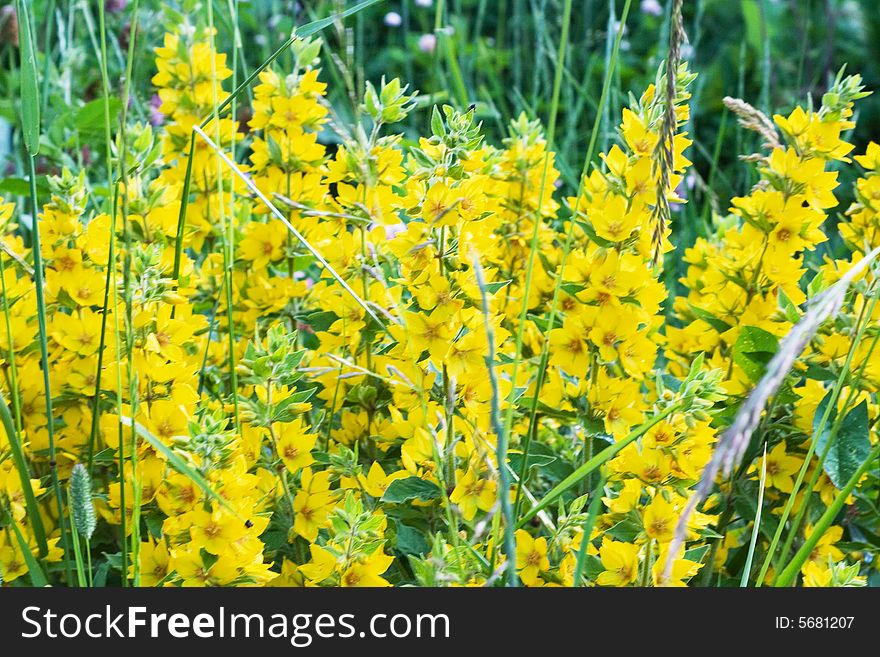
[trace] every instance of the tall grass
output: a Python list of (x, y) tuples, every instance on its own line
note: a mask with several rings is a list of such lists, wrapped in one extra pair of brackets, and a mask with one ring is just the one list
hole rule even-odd
[[(609, 92), (620, 51), (620, 45), (632, 1), (626, 0), (616, 35), (614, 44), (606, 63), (606, 73), (591, 134), (590, 141), (584, 160), (578, 185), (577, 199), (581, 197), (585, 178), (593, 161), (604, 108), (608, 102)], [(537, 427), (539, 399), (544, 382), (549, 359), (549, 340), (544, 338), (534, 391), (529, 411), (529, 422), (523, 445), (523, 464), (527, 463), (531, 439)], [(528, 302), (531, 273), (538, 248), (537, 239), (533, 236), (530, 252), (516, 341), (514, 363), (511, 376), (512, 381), (516, 381), (517, 366), (521, 358), (524, 326), (528, 308)], [(555, 280), (547, 325), (549, 331), (555, 324), (558, 308), (561, 287), (561, 273), (564, 269), (573, 245), (575, 221), (570, 221), (566, 234), (561, 258), (558, 270), (560, 274)], [(510, 432), (513, 424), (514, 396), (515, 385), (510, 394), (505, 422), (505, 431)]]
[[(20, 86), (22, 115), (21, 119), (29, 178), (29, 190), (31, 214), (31, 234), (34, 262), (34, 278), (39, 336), (39, 347), (45, 398), (49, 452), (49, 462), (53, 494), (55, 499), (62, 542), (65, 555), (70, 554), (70, 544), (57, 466), (52, 391), (49, 372), (47, 321), (44, 276), (40, 236), (40, 208), (37, 195), (35, 160), (40, 148), (40, 104), (38, 78), (36, 67), (36, 53), (31, 26), (30, 8), (21, 0), (17, 0), (16, 6), (18, 17), (21, 63)], [(71, 577), (70, 561), (65, 558), (65, 568), (69, 582)]]

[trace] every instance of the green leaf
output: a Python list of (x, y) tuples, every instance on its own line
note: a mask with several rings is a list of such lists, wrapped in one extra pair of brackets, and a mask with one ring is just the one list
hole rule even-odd
[(718, 332), (721, 333), (725, 332), (731, 328), (731, 326), (722, 320), (716, 317), (711, 313), (705, 310), (690, 304), (689, 303), (689, 308), (697, 318), (702, 320), (708, 324)]
[(633, 510), (627, 516), (607, 530), (607, 534), (611, 536), (616, 540), (624, 542), (631, 543), (643, 532), (643, 525), (641, 517), (637, 511)]
[(796, 306), (783, 291), (782, 288), (779, 288), (778, 295), (778, 300), (780, 308), (786, 316), (787, 321), (795, 324), (801, 319), (801, 314)]
[[(869, 427), (867, 403), (864, 399), (845, 416), (826, 456), (823, 463), (823, 468), (831, 481), (838, 489), (843, 487), (864, 462), (870, 451)], [(817, 448), (819, 454), (824, 453), (830, 439), (833, 420), (826, 423), (826, 429), (818, 438)], [(816, 415), (820, 417), (820, 411), (817, 407)]]
[(778, 340), (775, 335), (757, 327), (751, 326), (745, 326), (741, 330), (733, 349), (733, 360), (749, 377), (753, 381), (758, 381), (763, 375), (767, 364), (778, 349)]
[[(103, 124), (105, 117), (105, 101), (102, 97), (88, 103), (78, 110), (74, 122), (75, 126), (79, 132), (89, 134), (93, 133), (103, 135)], [(115, 97), (111, 97), (106, 105), (109, 109), (109, 115), (111, 123), (115, 121), (116, 117), (122, 106), (121, 101)]]
[(412, 526), (406, 524), (399, 520), (395, 519), (396, 532), (397, 536), (396, 545), (396, 549), (403, 554), (408, 555), (423, 555), (428, 553), (430, 546), (423, 534)]
[[(537, 467), (542, 469), (558, 460), (556, 456), (551, 456), (535, 454), (530, 451), (527, 461), (527, 468)], [(523, 453), (519, 452), (511, 452), (509, 456), (510, 467), (516, 472), (521, 471), (523, 464)]]
[(485, 286), (488, 291), (492, 294), (496, 294), (500, 290), (507, 286), (512, 280), (506, 280), (504, 281), (488, 282)]
[(22, 134), (27, 151), (32, 156), (38, 154), (39, 150), (40, 118), (40, 108), (39, 91), (36, 64), (36, 56), (30, 19), (30, 8), (21, 0), (16, 1), (16, 13), (18, 22), (21, 64), (20, 75), (21, 106), (22, 122)]
[(705, 544), (686, 550), (682, 558), (698, 563), (702, 563), (705, 556), (709, 549), (709, 544)]
[[(23, 196), (28, 196), (30, 193), (29, 181), (23, 178), (10, 177), (0, 180), (0, 191), (8, 195)], [(38, 176), (36, 180), (37, 191), (40, 196), (49, 193), (49, 188), (46, 182), (46, 176)]]
[(605, 569), (599, 557), (595, 555), (586, 554), (584, 558), (583, 567), (583, 574), (589, 581), (595, 581)]
[(837, 375), (836, 375), (828, 369), (815, 364), (810, 364), (804, 372), (804, 378), (820, 381), (834, 381), (837, 379)]
[(387, 488), (382, 498), (382, 502), (399, 503), (403, 503), (411, 500), (428, 501), (439, 498), (441, 493), (437, 485), (415, 476), (412, 476), (407, 478), (394, 480)]

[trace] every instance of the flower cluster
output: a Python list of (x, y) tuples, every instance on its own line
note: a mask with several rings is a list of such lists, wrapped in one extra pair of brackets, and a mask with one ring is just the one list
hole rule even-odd
[[(292, 39), (287, 69), (273, 63), (260, 71), (248, 113), (236, 113), (225, 56), (214, 51), (214, 30), (182, 20), (155, 51), (162, 126), (126, 125), (119, 134), (119, 176), (103, 191), (83, 173), (49, 177), (50, 195), (33, 218), (0, 201), (3, 320), (0, 325), (4, 433), (0, 432), (0, 573), (6, 583), (26, 576), (38, 562), (54, 583), (115, 582), (140, 586), (306, 586), (493, 585), (504, 567), (526, 586), (686, 585), (697, 576), (723, 571), (746, 540), (749, 518), (729, 510), (763, 480), (773, 515), (802, 526), (807, 539), (853, 465), (821, 447), (864, 426), (866, 442), (877, 440), (876, 283), (871, 273), (858, 280), (845, 311), (820, 329), (767, 419), (768, 454), (689, 520), (685, 547), (670, 555), (676, 525), (719, 435), (808, 298), (817, 295), (880, 241), (880, 146), (855, 159), (868, 170), (840, 229), (853, 260), (825, 262), (805, 289), (805, 253), (826, 240), (826, 213), (836, 205), (837, 163), (847, 163), (853, 102), (862, 94), (858, 78), (839, 78), (819, 111), (777, 116), (771, 154), (756, 158), (760, 182), (748, 195), (736, 198), (715, 234), (688, 249), (687, 297), (671, 300), (655, 255), (672, 249), (668, 207), (686, 202), (676, 192), (688, 169), (689, 88), (695, 77), (685, 65), (665, 72), (623, 111), (617, 138), (568, 199), (555, 198), (561, 178), (540, 123), (521, 114), (499, 146), (486, 143), (474, 109), (434, 108), (428, 135), (411, 141), (394, 130), (419, 101), (398, 79), (367, 85), (352, 121), (342, 121), (326, 98), (318, 39)], [(840, 523), (823, 534), (803, 571), (804, 585), (859, 584), (860, 564), (846, 564)], [(814, 453), (807, 440), (823, 412), (831, 435)], [(100, 566), (71, 565), (81, 549), (107, 557)], [(45, 270), (45, 304), (34, 293), (34, 266)], [(784, 496), (808, 481), (787, 511)], [(31, 250), (38, 227), (42, 252)]]
[[(857, 202), (838, 225), (840, 234), (853, 251), (851, 260), (834, 261), (827, 257), (808, 274), (807, 255), (828, 240), (827, 211), (837, 206), (838, 164), (848, 162), (852, 146), (841, 137), (852, 126), (853, 102), (864, 96), (859, 76), (838, 77), (816, 112), (797, 107), (787, 116), (775, 115), (772, 122), (751, 107), (739, 112), (746, 127), (760, 126), (770, 154), (749, 156), (756, 164), (759, 181), (747, 196), (734, 198), (729, 216), (719, 219), (715, 236), (699, 240), (686, 254), (688, 295), (675, 300), (676, 327), (669, 326), (666, 354), (673, 366), (685, 367), (694, 353), (705, 352), (709, 364), (726, 372), (724, 386), (735, 398), (748, 392), (758, 381), (780, 341), (802, 317), (801, 306), (827, 289), (871, 249), (870, 174), (856, 183)], [(765, 485), (771, 513), (781, 519), (780, 532), (786, 520), (791, 521), (790, 532), (809, 537), (813, 521), (831, 504), (849, 472), (830, 451), (829, 440), (847, 441), (846, 448), (865, 449), (877, 436), (868, 427), (876, 420), (872, 359), (877, 314), (870, 300), (877, 292), (872, 275), (855, 285), (839, 313), (813, 338), (763, 418), (765, 458), (758, 458), (742, 480), (722, 484), (725, 502), (718, 507), (725, 516), (725, 540), (717, 545), (714, 565), (723, 571), (728, 558), (746, 548), (752, 518), (733, 511), (733, 500), (744, 491)], [(828, 585), (836, 563), (842, 567), (845, 554), (834, 545), (843, 539), (843, 528), (834, 526), (824, 534), (803, 567), (805, 585)], [(769, 584), (777, 575), (768, 564), (780, 565), (776, 541), (761, 535), (757, 544), (768, 551), (763, 571)], [(863, 429), (854, 426), (862, 400), (867, 410)], [(870, 169), (874, 146), (856, 160)], [(753, 445), (751, 456), (760, 456), (759, 446)], [(790, 549), (790, 537), (781, 551)]]

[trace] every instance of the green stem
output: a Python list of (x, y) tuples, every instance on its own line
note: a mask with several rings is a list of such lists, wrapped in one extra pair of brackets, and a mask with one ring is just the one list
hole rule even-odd
[(578, 587), (582, 586), (582, 575), (590, 541), (593, 529), (600, 510), (602, 506), (602, 493), (606, 479), (604, 471), (600, 469), (598, 482), (593, 490), (592, 497), (588, 510), (588, 514), (583, 526), (583, 532), (581, 542), (579, 548), (573, 580), (573, 586)]
[[(632, 0), (626, 0), (610, 61), (606, 69), (606, 73), (589, 144), (582, 169), (576, 198), (580, 198), (583, 193), (584, 183), (593, 155), (598, 137), (602, 113), (602, 108), (606, 105), (611, 82), (618, 58), (620, 44)], [(534, 432), (540, 395), (548, 368), (549, 354), (549, 340), (545, 339), (542, 348), (535, 387), (529, 415), (529, 427), (525, 436), (529, 436)], [(561, 288), (561, 275), (564, 269), (573, 244), (575, 222), (572, 217), (567, 232), (560, 264), (558, 269), (559, 274), (556, 278), (547, 326), (549, 330), (554, 325), (558, 309), (559, 295)], [(510, 408), (508, 410), (506, 428), (512, 427), (512, 397), (515, 386), (511, 390)], [(514, 370), (511, 379), (515, 381), (515, 368), (519, 359), (514, 360)], [(523, 463), (527, 463), (528, 455), (527, 451), (523, 456)], [(523, 322), (521, 321), (517, 331), (521, 331)], [(522, 341), (518, 332), (518, 342)]]
[(544, 496), (541, 501), (522, 517), (517, 524), (517, 527), (521, 527), (541, 511), (553, 503), (567, 491), (599, 467), (664, 419), (682, 408), (682, 400), (674, 403), (635, 429), (624, 438), (606, 448), (590, 459), (562, 481)]
[(481, 264), (478, 258), (474, 258), (474, 271), (482, 299), (482, 309), (488, 349), (485, 360), (492, 391), (490, 417), (492, 428), (496, 435), (496, 456), (499, 472), (499, 482), (498, 493), (501, 510), (501, 514), (504, 518), (503, 549), (506, 558), (505, 567), (505, 578), (507, 587), (519, 587), (519, 581), (516, 569), (516, 547), (514, 533), (515, 516), (510, 498), (511, 474), (507, 465), (507, 434), (501, 421), (500, 406), (500, 392), (494, 366), (495, 355), (494, 334), (489, 312), (488, 295)]
[(59, 527), (61, 534), (67, 580), (71, 582), (72, 574), (68, 557), (70, 551), (70, 543), (66, 524), (63, 501), (57, 467), (52, 393), (49, 373), (48, 340), (46, 320), (46, 305), (44, 291), (44, 282), (39, 223), (39, 211), (36, 187), (35, 156), (29, 153), (27, 159), (29, 167), (29, 182), (32, 216), (32, 248), (34, 260), (34, 275), (39, 333), (40, 355), (45, 396), (51, 477), (51, 483), (57, 507)]

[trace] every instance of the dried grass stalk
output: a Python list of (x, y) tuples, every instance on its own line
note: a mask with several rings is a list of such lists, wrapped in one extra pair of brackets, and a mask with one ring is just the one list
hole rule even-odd
[[(759, 110), (743, 100), (727, 96), (723, 100), (726, 107), (736, 115), (741, 126), (758, 134), (764, 139), (763, 147), (770, 149), (782, 147), (776, 128), (772, 120)], [(757, 156), (751, 155), (749, 156), (740, 156), (740, 159), (753, 158)]]
[(677, 125), (676, 102), (677, 73), (681, 57), (681, 45), (686, 39), (682, 18), (682, 8), (683, 0), (673, 0), (670, 22), (670, 38), (665, 70), (665, 106), (660, 128), (658, 141), (652, 155), (654, 176), (657, 186), (657, 200), (653, 211), (652, 258), (655, 266), (661, 261), (662, 253), (663, 235), (671, 219), (671, 209), (668, 197), (671, 184), (671, 177), (674, 167), (674, 138)]

